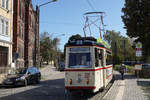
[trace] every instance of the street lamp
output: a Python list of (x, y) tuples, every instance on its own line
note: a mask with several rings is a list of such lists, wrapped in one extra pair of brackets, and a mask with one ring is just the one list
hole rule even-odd
[(58, 1), (57, 0), (54, 0), (47, 2), (39, 5), (38, 7), (40, 8), (40, 7), (48, 4), (54, 2)]

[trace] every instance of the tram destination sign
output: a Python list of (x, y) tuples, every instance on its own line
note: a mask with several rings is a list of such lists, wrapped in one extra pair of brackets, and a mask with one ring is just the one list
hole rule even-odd
[(70, 52), (90, 52), (90, 48), (70, 48)]

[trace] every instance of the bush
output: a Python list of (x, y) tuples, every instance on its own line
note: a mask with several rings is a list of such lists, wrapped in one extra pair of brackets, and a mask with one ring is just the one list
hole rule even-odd
[(134, 66), (132, 66), (126, 65), (126, 70), (127, 68), (126, 72), (129, 73), (134, 73)]
[(120, 65), (114, 65), (114, 70), (119, 71), (120, 67)]
[[(134, 66), (125, 65), (126, 69), (126, 73), (134, 73)], [(120, 66), (122, 65), (115, 65), (114, 68), (114, 70), (119, 71), (120, 70)]]

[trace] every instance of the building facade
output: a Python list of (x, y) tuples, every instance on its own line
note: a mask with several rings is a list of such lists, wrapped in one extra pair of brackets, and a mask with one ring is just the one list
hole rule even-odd
[(25, 57), (24, 54), (25, 45), (24, 47), (25, 41), (25, 10), (26, 0), (14, 0), (14, 4), (13, 9), (14, 9), (13, 20), (13, 26), (16, 26), (14, 27), (13, 28), (13, 60), (16, 64), (16, 67), (24, 67), (24, 62), (25, 64), (24, 58)]
[(12, 60), (12, 47), (13, 41), (12, 43), (13, 31), (13, 0), (0, 0), (0, 83), (2, 82), (5, 77), (6, 74), (8, 70), (11, 66)]
[(32, 3), (32, 0), (28, 0), (27, 5), (26, 3), (25, 18), (25, 56), (24, 60), (26, 61), (25, 64), (26, 67), (33, 66), (37, 66), (37, 61), (38, 63), (37, 58), (38, 52), (37, 52), (39, 47), (38, 42), (39, 44), (39, 27), (38, 18), (39, 20), (38, 13), (39, 15), (38, 11), (39, 11), (38, 9), (34, 10)]
[(12, 43), (13, 31), (13, 0), (0, 0), (0, 67), (4, 67), (11, 66), (12, 60), (12, 47), (13, 41)]
[(32, 0), (14, 0), (14, 7), (13, 26), (16, 26), (13, 29), (13, 60), (15, 63), (17, 68), (18, 67), (27, 67), (35, 65), (38, 65), (35, 63), (39, 62), (35, 59), (39, 57), (35, 56), (39, 54), (39, 49), (36, 48), (39, 48), (39, 27), (38, 18), (39, 20), (38, 13), (39, 15), (38, 11), (40, 10), (34, 10), (32, 3)]

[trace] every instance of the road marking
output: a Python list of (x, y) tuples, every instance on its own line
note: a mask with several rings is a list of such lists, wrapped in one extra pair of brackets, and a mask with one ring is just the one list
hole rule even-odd
[(119, 86), (119, 90), (117, 95), (115, 99), (116, 100), (122, 100), (123, 98), (124, 91), (125, 87), (125, 81), (123, 80), (121, 80)]

